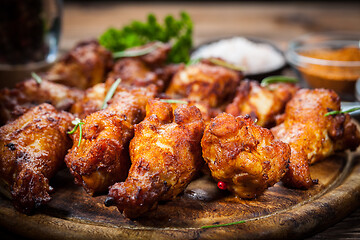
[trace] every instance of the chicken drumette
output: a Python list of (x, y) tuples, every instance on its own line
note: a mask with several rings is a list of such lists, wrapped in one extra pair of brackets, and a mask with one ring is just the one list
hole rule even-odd
[(186, 98), (198, 102), (204, 101), (208, 103), (210, 107), (219, 107), (227, 101), (232, 98), (240, 81), (239, 73), (224, 67), (203, 62), (202, 62), (188, 66), (184, 69), (177, 72), (173, 78), (166, 92), (167, 95), (173, 98)]
[(226, 107), (226, 112), (236, 116), (249, 114), (253, 119), (257, 119), (257, 124), (264, 127), (269, 127), (274, 126), (276, 121), (276, 117), (284, 111), (286, 103), (291, 99), (299, 88), (299, 87), (293, 84), (285, 83), (279, 83), (271, 84), (265, 87), (261, 86), (257, 81), (243, 81), (240, 85), (237, 90), (236, 96), (231, 104)]
[(113, 62), (112, 53), (103, 47), (96, 41), (89, 41), (85, 42), (81, 42), (66, 55), (49, 70), (46, 77), (49, 80), (58, 82), (68, 86), (79, 87), (77, 88), (85, 89), (95, 85), (96, 84), (104, 81), (108, 72), (112, 68)]
[(289, 144), (291, 148), (291, 155), (289, 169), (283, 180), (285, 184), (291, 187), (306, 189), (312, 186), (313, 182), (310, 174), (309, 165), (325, 158), (331, 155), (336, 151), (342, 151), (348, 149), (354, 150), (360, 145), (360, 133), (348, 114), (325, 116), (327, 112), (340, 109), (340, 99), (336, 93), (332, 90), (320, 89), (311, 90), (307, 89), (303, 89), (298, 91), (291, 101), (287, 104), (283, 123), (271, 129), (276, 138)]
[(72, 174), (74, 175), (76, 183), (82, 185), (87, 192), (92, 195), (96, 193), (104, 192), (111, 185), (126, 178), (130, 164), (129, 160), (128, 147), (129, 142), (133, 136), (133, 125), (141, 121), (145, 116), (145, 109), (147, 101), (153, 97), (153, 91), (143, 88), (137, 88), (130, 91), (125, 89), (120, 90), (116, 93), (106, 109), (90, 114), (83, 120), (81, 141), (78, 147), (80, 135), (78, 130), (73, 135), (74, 145), (66, 156), (65, 161)]
[(22, 212), (29, 213), (35, 208), (49, 201), (50, 197), (49, 193), (52, 189), (49, 185), (49, 180), (61, 166), (65, 155), (67, 151), (71, 146), (71, 141), (66, 132), (70, 126), (73, 118), (71, 114), (66, 112), (58, 111), (51, 105), (45, 103), (33, 108), (23, 115), (14, 121), (0, 128), (0, 170), (1, 178), (9, 188), (15, 207)]
[(203, 133), (204, 125), (200, 111), (194, 106), (180, 105), (174, 112), (170, 104), (154, 100), (149, 103), (145, 120), (135, 126), (135, 135), (130, 145), (130, 153), (132, 164), (126, 181), (114, 184), (110, 189), (106, 205), (116, 205), (121, 212), (127, 217), (134, 218), (156, 207), (159, 200), (169, 200), (175, 197), (184, 190), (196, 174), (202, 165), (200, 141)]
[[(111, 85), (116, 79), (121, 78), (122, 80), (121, 85), (126, 86), (146, 87), (152, 84), (156, 86), (158, 93), (162, 92), (167, 85), (169, 81), (176, 71), (182, 67), (182, 64), (176, 65), (164, 65), (167, 58), (167, 55), (170, 50), (170, 46), (166, 44), (162, 44), (151, 52), (145, 55), (137, 57), (130, 57), (119, 59), (115, 64), (112, 71), (109, 74), (106, 83)], [(138, 49), (149, 47), (149, 43), (148, 45), (142, 46)], [(155, 43), (150, 43), (151, 45)]]
[(18, 83), (14, 89), (9, 89), (5, 88), (0, 91), (0, 125), (2, 125), (17, 118), (33, 107), (42, 103), (49, 103), (61, 110), (69, 110), (71, 106), (83, 96), (83, 91), (78, 89), (72, 88), (43, 79), (40, 84), (33, 79), (29, 79), (20, 83)]
[(212, 177), (217, 181), (221, 181), (227, 185), (227, 189), (234, 193), (241, 198), (253, 198), (264, 192), (268, 187), (272, 186), (282, 178), (287, 170), (287, 166), (290, 155), (290, 148), (288, 144), (275, 140), (270, 130), (266, 129), (254, 124), (249, 115), (245, 117), (240, 116), (236, 117), (226, 113), (222, 113), (216, 117), (207, 125), (201, 142), (203, 157), (210, 169)]

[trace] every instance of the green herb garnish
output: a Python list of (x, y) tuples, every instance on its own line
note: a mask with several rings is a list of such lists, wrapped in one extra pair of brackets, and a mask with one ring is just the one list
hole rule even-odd
[(187, 62), (186, 66), (188, 66), (196, 64), (200, 62), (201, 60), (201, 58), (194, 58), (196, 59), (191, 59)]
[(201, 226), (202, 229), (213, 228), (217, 227), (221, 227), (233, 225), (244, 223), (247, 221), (241, 220), (243, 221), (238, 221), (224, 224), (212, 225), (205, 226)]
[(147, 54), (150, 53), (163, 45), (161, 42), (156, 42), (156, 43), (148, 47), (140, 49), (128, 50), (117, 52), (113, 53), (113, 58), (131, 57), (133, 57), (142, 56)]
[(333, 111), (329, 112), (324, 115), (325, 117), (327, 116), (340, 114), (349, 113), (359, 110), (360, 110), (360, 107), (356, 107), (343, 111)]
[(32, 72), (31, 75), (38, 84), (41, 84), (43, 80), (42, 79), (39, 75), (34, 72)]
[(264, 78), (261, 83), (261, 86), (268, 86), (269, 84), (282, 82), (287, 83), (297, 83), (298, 81), (298, 79), (296, 78), (284, 76), (270, 76), (265, 78)]
[(160, 99), (161, 102), (171, 103), (182, 104), (188, 104), (188, 102), (183, 100), (169, 99)]
[(107, 103), (113, 96), (117, 88), (121, 81), (121, 78), (118, 78), (112, 85), (106, 95), (103, 103), (101, 109), (103, 109), (107, 108), (108, 104)]
[(207, 60), (216, 65), (218, 65), (232, 70), (239, 71), (244, 71), (244, 67), (238, 66), (225, 61), (217, 58), (208, 58)]
[(83, 122), (78, 118), (77, 118), (71, 122), (73, 123), (71, 124), (75, 125), (73, 129), (70, 131), (66, 133), (69, 134), (73, 134), (77, 129), (78, 127), (79, 129), (79, 136), (78, 147), (79, 147), (81, 142), (82, 136), (82, 126), (80, 126), (84, 124), (84, 122)]
[(187, 13), (181, 12), (179, 21), (170, 15), (166, 16), (162, 25), (158, 23), (155, 15), (151, 14), (148, 15), (147, 22), (134, 21), (121, 29), (110, 28), (101, 35), (99, 39), (100, 44), (113, 52), (119, 52), (129, 48), (145, 45), (150, 42), (159, 41), (165, 43), (171, 43), (172, 47), (170, 52), (169, 52), (167, 61), (173, 63), (188, 62), (190, 55), (190, 51), (192, 47), (192, 38), (193, 24), (191, 19)]

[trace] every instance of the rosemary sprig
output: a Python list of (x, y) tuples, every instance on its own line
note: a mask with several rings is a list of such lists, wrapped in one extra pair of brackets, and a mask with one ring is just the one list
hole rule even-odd
[(340, 114), (349, 113), (359, 110), (360, 110), (360, 107), (356, 107), (343, 111), (333, 111), (329, 112), (324, 115), (325, 117), (327, 116)]
[(186, 66), (188, 66), (196, 64), (200, 62), (201, 60), (201, 58), (194, 58), (196, 59), (191, 59), (187, 62)]
[(169, 99), (160, 99), (161, 102), (171, 103), (182, 104), (188, 104), (188, 102), (183, 100)]
[(82, 126), (80, 126), (84, 124), (84, 122), (83, 122), (78, 118), (77, 118), (71, 122), (73, 123), (71, 124), (75, 125), (73, 129), (70, 131), (66, 133), (69, 134), (73, 134), (77, 129), (78, 127), (79, 129), (79, 136), (78, 147), (79, 147), (81, 142), (82, 136)]
[(32, 72), (31, 75), (38, 84), (41, 84), (43, 80), (42, 79), (39, 75), (34, 72)]
[(216, 58), (208, 58), (207, 60), (216, 65), (218, 65), (232, 70), (239, 71), (244, 71), (245, 69), (244, 67), (229, 63), (223, 60)]
[(145, 48), (139, 49), (129, 50), (121, 51), (113, 53), (113, 58), (131, 57), (133, 57), (142, 56), (150, 53), (163, 45), (161, 42), (157, 42)]
[(223, 224), (213, 225), (201, 226), (201, 229), (213, 228), (220, 227), (228, 226), (233, 225), (244, 223), (247, 221), (241, 220), (243, 221), (239, 221)]
[(117, 88), (121, 81), (121, 78), (118, 78), (112, 85), (106, 95), (103, 103), (101, 109), (103, 109), (107, 108), (108, 104), (107, 103), (113, 96)]
[(264, 87), (269, 85), (269, 84), (281, 82), (288, 83), (297, 83), (298, 81), (298, 79), (296, 78), (284, 76), (270, 76), (265, 78), (264, 78), (261, 83), (262, 84), (260, 85)]

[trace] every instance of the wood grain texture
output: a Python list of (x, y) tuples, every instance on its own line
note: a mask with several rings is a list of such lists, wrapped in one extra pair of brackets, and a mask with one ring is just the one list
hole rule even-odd
[[(106, 196), (89, 197), (80, 187), (73, 185), (73, 179), (66, 170), (61, 171), (51, 183), (57, 191), (52, 195), (53, 199), (48, 205), (38, 210), (36, 214), (31, 216), (24, 215), (14, 210), (9, 200), (2, 197), (0, 201), (0, 225), (18, 234), (37, 239), (107, 239), (111, 238), (152, 239), (234, 239), (239, 238), (248, 239), (281, 238), (300, 238), (326, 228), (337, 222), (358, 207), (360, 194), (360, 163), (356, 154), (343, 154), (334, 156), (311, 167), (312, 178), (318, 178), (320, 183), (307, 191), (286, 188), (280, 183), (269, 189), (265, 194), (254, 200), (241, 200), (226, 192), (217, 189), (215, 184), (209, 177), (203, 176), (190, 184), (184, 194), (171, 201), (160, 204), (157, 210), (151, 212), (133, 221), (124, 218), (115, 207), (106, 208), (103, 203)], [(245, 223), (232, 226), (207, 229), (201, 229), (201, 226), (227, 223), (244, 219)]]

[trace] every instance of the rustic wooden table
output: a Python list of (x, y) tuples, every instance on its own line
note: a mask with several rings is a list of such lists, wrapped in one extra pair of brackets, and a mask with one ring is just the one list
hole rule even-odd
[[(153, 13), (161, 19), (168, 14), (178, 15), (182, 11), (188, 12), (194, 21), (194, 41), (195, 45), (214, 39), (230, 36), (250, 36), (264, 38), (277, 44), (281, 49), (285, 50), (289, 41), (294, 38), (306, 33), (321, 31), (345, 31), (360, 32), (360, 3), (337, 3), (327, 2), (309, 3), (305, 2), (249, 3), (242, 3), (230, 2), (226, 3), (214, 2), (183, 3), (179, 2), (144, 3), (90, 2), (72, 3), (66, 2), (64, 5), (62, 35), (60, 45), (61, 51), (68, 51), (76, 42), (97, 37), (110, 26), (119, 27), (128, 23), (132, 20), (145, 20), (148, 13)], [(319, 228), (319, 233), (307, 239), (335, 239), (339, 238), (360, 239), (360, 207), (354, 213), (332, 227), (325, 230)], [(12, 234), (0, 229), (5, 239), (14, 239)]]

